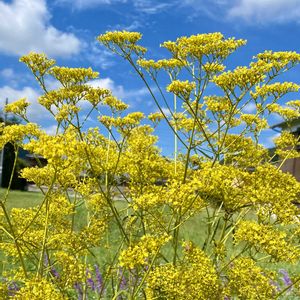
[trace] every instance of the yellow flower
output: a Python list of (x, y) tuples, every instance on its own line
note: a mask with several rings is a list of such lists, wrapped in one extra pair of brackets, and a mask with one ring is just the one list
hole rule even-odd
[(27, 107), (29, 106), (29, 104), (26, 99), (27, 98), (22, 98), (12, 103), (6, 105), (4, 109), (5, 111), (9, 113), (13, 113), (19, 115), (25, 115)]
[(180, 97), (184, 100), (188, 101), (191, 93), (196, 87), (196, 86), (195, 82), (189, 82), (187, 79), (186, 81), (174, 80), (167, 86), (167, 91), (170, 92), (171, 92)]

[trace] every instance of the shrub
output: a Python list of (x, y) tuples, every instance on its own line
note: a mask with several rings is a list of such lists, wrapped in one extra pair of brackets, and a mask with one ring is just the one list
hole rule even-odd
[[(38, 125), (30, 123), (26, 116), (27, 101), (22, 99), (7, 106), (6, 110), (17, 114), (25, 120), (25, 124), (8, 126), (3, 129), (0, 141), (3, 146), (7, 141), (45, 158), (48, 162), (47, 166), (22, 169), (22, 177), (48, 189), (44, 194), (44, 201), (37, 207), (7, 210), (6, 198), (1, 200), (1, 212), (0, 248), (3, 258), (1, 292), (4, 298), (15, 295), (16, 299), (75, 299), (229, 299), (267, 299), (279, 297), (293, 286), (296, 294), (300, 278), (296, 276), (286, 289), (276, 285), (276, 272), (270, 271), (270, 265), (275, 262), (296, 263), (299, 259), (299, 208), (292, 203), (299, 198), (300, 185), (292, 175), (281, 173), (279, 165), (273, 165), (271, 155), (258, 141), (261, 131), (268, 127), (268, 119), (271, 113), (277, 113), (289, 120), (299, 117), (299, 100), (284, 108), (277, 103), (286, 94), (299, 91), (299, 85), (289, 82), (275, 82), (276, 78), (300, 62), (300, 54), (293, 52), (277, 52), (267, 51), (256, 56), (250, 65), (225, 72), (225, 59), (244, 44), (245, 40), (227, 39), (220, 33), (201, 34), (166, 42), (161, 46), (170, 52), (170, 58), (155, 61), (145, 58), (146, 49), (138, 44), (142, 34), (122, 31), (106, 33), (98, 37), (99, 42), (128, 61), (149, 90), (150, 95), (158, 106), (159, 112), (148, 116), (153, 126), (148, 125), (142, 112), (125, 113), (127, 105), (115, 97), (110, 90), (89, 85), (89, 81), (99, 76), (92, 69), (61, 67), (43, 54), (31, 53), (21, 58), (31, 71), (45, 93), (38, 100), (57, 121), (57, 135), (47, 135)], [(168, 123), (174, 135), (174, 157), (167, 159), (161, 155), (153, 129), (160, 121)], [(282, 162), (289, 158), (298, 144), (297, 138), (289, 136), (277, 149)], [(94, 112), (98, 112), (99, 126), (84, 131), (85, 120)], [(185, 238), (183, 232), (195, 230), (186, 224), (200, 224), (192, 241)], [(46, 85), (48, 76), (60, 82), (60, 88), (49, 91)], [(255, 114), (245, 114), (243, 108), (250, 104), (255, 107)], [(89, 101), (90, 110), (86, 115), (81, 106), (82, 100)], [(126, 178), (127, 186), (120, 188), (117, 178)], [(209, 94), (211, 86), (215, 86), (216, 95)], [(168, 114), (162, 106), (169, 108)]]

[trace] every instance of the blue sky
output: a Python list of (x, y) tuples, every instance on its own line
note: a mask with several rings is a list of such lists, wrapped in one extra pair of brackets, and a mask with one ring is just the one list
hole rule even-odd
[[(227, 37), (248, 39), (247, 45), (239, 49), (228, 61), (228, 69), (241, 65), (248, 65), (253, 55), (266, 50), (290, 50), (300, 52), (300, 0), (175, 0), (171, 1), (141, 0), (20, 0), (6, 1), (0, 0), (0, 101), (1, 108), (7, 96), (10, 102), (24, 96), (33, 104), (29, 111), (32, 120), (38, 122), (51, 133), (53, 122), (36, 103), (41, 91), (28, 70), (18, 61), (20, 56), (32, 51), (42, 52), (57, 60), (58, 64), (73, 67), (91, 67), (100, 72), (100, 79), (93, 84), (111, 88), (115, 94), (131, 105), (131, 110), (140, 110), (147, 113), (158, 111), (142, 83), (138, 80), (126, 63), (100, 46), (94, 38), (108, 30), (127, 30), (140, 31), (143, 35), (142, 44), (149, 49), (149, 57), (160, 58), (166, 53), (159, 48), (159, 44), (166, 40), (175, 40), (178, 36), (220, 31)], [(161, 145), (166, 153), (171, 152), (173, 139), (165, 128), (161, 128)], [(300, 67), (296, 67), (294, 71), (286, 75), (285, 80), (300, 82)], [(274, 132), (264, 132), (263, 144), (270, 146)], [(291, 100), (298, 99), (299, 95), (292, 95)], [(55, 83), (50, 81), (49, 86), (55, 88)], [(91, 126), (95, 126), (97, 122), (91, 122)], [(275, 119), (271, 123), (280, 121)]]

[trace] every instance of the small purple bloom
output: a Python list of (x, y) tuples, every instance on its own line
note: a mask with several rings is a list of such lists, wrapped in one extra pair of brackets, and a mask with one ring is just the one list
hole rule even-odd
[[(55, 278), (59, 278), (60, 277), (59, 274), (55, 268), (51, 266), (50, 271), (50, 272)], [(47, 254), (48, 253), (45, 253), (44, 258), (44, 263), (47, 268), (49, 265), (49, 258)]]
[(20, 290), (21, 289), (17, 286), (16, 282), (12, 281), (8, 286), (8, 290), (9, 290), (8, 294), (9, 296), (13, 296), (17, 293), (16, 292)]
[(97, 264), (93, 267), (95, 267), (96, 277), (97, 285), (96, 289), (97, 288), (98, 293), (102, 293), (101, 292), (103, 288), (103, 280), (98, 266)]
[(287, 287), (293, 284), (293, 283), (289, 276), (287, 271), (283, 269), (280, 269), (279, 272), (280, 273), (284, 276), (281, 278), (284, 283)]
[(273, 280), (270, 280), (270, 284), (275, 287), (277, 292), (281, 291), (281, 289), (279, 283)]
[(123, 270), (121, 268), (120, 272), (121, 278), (120, 285), (120, 289), (122, 290), (126, 289), (127, 284), (126, 279), (123, 274)]
[(82, 300), (83, 298), (83, 294), (82, 285), (80, 283), (76, 283), (75, 282), (74, 287), (78, 294), (78, 300)]
[(51, 267), (50, 273), (56, 278), (58, 279), (60, 276), (56, 269), (53, 267)]
[(95, 291), (96, 287), (95, 289), (95, 284), (92, 278), (92, 274), (90, 270), (88, 268), (86, 269), (86, 273), (87, 279), (86, 279), (88, 286), (93, 290), (91, 291)]

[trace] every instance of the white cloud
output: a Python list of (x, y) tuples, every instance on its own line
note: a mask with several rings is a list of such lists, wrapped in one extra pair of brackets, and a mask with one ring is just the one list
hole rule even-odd
[[(145, 87), (137, 89), (132, 89), (126, 90), (123, 85), (118, 85), (110, 78), (103, 78), (101, 79), (97, 79), (90, 82), (90, 85), (94, 87), (100, 87), (109, 89), (112, 91), (113, 95), (117, 97), (126, 103), (132, 108), (137, 108), (141, 110), (146, 107), (148, 107), (153, 106), (153, 102), (149, 92), (147, 88)], [(154, 93), (158, 90), (154, 87), (151, 88)]]
[(121, 3), (125, 3), (128, 1), (126, 0), (56, 0), (55, 3), (58, 4), (68, 4), (68, 5), (72, 4), (72, 7), (74, 7), (79, 10), (88, 9), (96, 6), (103, 5), (111, 5)]
[(235, 21), (239, 19), (249, 24), (253, 25), (257, 24), (264, 25), (271, 23), (299, 22), (300, 14), (300, 5), (299, 0), (213, 0), (209, 1), (201, 0), (181, 0), (181, 6), (192, 7), (194, 16), (199, 13), (203, 13), (214, 19), (229, 21)]
[[(167, 117), (171, 116), (171, 110), (170, 112), (169, 108), (165, 107), (163, 107), (161, 108), (163, 112)], [(156, 112), (160, 112), (160, 110), (156, 110)]]
[(13, 102), (21, 98), (26, 97), (27, 99), (31, 104), (28, 108), (27, 113), (28, 111), (28, 117), (30, 121), (36, 122), (47, 119), (48, 115), (50, 119), (50, 115), (46, 110), (46, 109), (39, 104), (37, 100), (40, 95), (40, 93), (31, 87), (24, 87), (21, 89), (15, 89), (9, 86), (2, 86), (4, 87), (0, 87), (0, 107), (3, 108), (5, 104), (5, 99), (8, 98), (9, 103)]
[(256, 104), (252, 102), (250, 103), (249, 103), (246, 105), (245, 106), (242, 110), (243, 112), (248, 114), (250, 113), (254, 113), (256, 110)]
[(274, 139), (280, 136), (280, 133), (274, 133), (274, 131), (270, 131), (268, 130), (265, 135), (266, 135), (265, 139), (262, 142), (263, 146), (266, 148), (270, 148), (274, 147)]
[(123, 98), (125, 94), (124, 87), (121, 85), (116, 85), (114, 81), (110, 78), (103, 78), (99, 79), (93, 80), (89, 83), (92, 87), (98, 87), (105, 88), (111, 90), (114, 95), (122, 99)]
[(66, 57), (80, 52), (80, 41), (74, 34), (63, 32), (59, 30), (50, 24), (50, 15), (45, 0), (14, 0), (10, 3), (0, 2), (0, 51), (7, 54), (22, 55), (26, 54), (30, 51), (43, 52), (50, 56), (59, 57), (57, 56)]
[(15, 75), (13, 69), (11, 68), (6, 68), (0, 71), (0, 76), (7, 80), (9, 80), (15, 77), (13, 76)]
[(147, 14), (154, 14), (159, 13), (164, 10), (171, 6), (175, 6), (178, 1), (169, 1), (147, 0), (56, 0), (55, 3), (59, 5), (73, 5), (70, 7), (80, 10), (90, 9), (99, 6), (108, 6), (121, 4), (125, 4), (132, 5), (136, 11)]
[(145, 0), (134, 0), (132, 1), (135, 8), (140, 12), (142, 12), (148, 14), (155, 14), (159, 13), (163, 11), (169, 7), (174, 5), (176, 1), (174, 1), (169, 3), (165, 1), (161, 1)]
[(110, 31), (120, 30), (133, 31), (138, 29), (139, 28), (143, 27), (144, 25), (141, 21), (135, 20), (130, 24), (129, 25), (119, 24), (118, 24), (114, 26), (110, 26), (108, 27)]
[(227, 14), (229, 18), (240, 18), (245, 20), (248, 22), (252, 22), (254, 21), (261, 24), (268, 23), (280, 23), (292, 21), (299, 21), (300, 13), (300, 6), (299, 0), (243, 0), (237, 2), (234, 6), (230, 8)]
[(115, 64), (114, 61), (116, 58), (114, 54), (110, 51), (106, 49), (103, 45), (99, 44), (99, 42), (95, 41), (90, 44), (90, 47), (88, 51), (86, 51), (82, 57), (83, 59), (87, 60), (95, 66), (101, 67), (103, 69), (107, 69)]
[[(43, 130), (49, 135), (56, 135), (57, 131), (57, 124), (53, 124), (55, 125), (51, 125), (44, 127), (43, 126)], [(58, 131), (58, 133), (61, 133), (62, 132), (61, 127)]]

